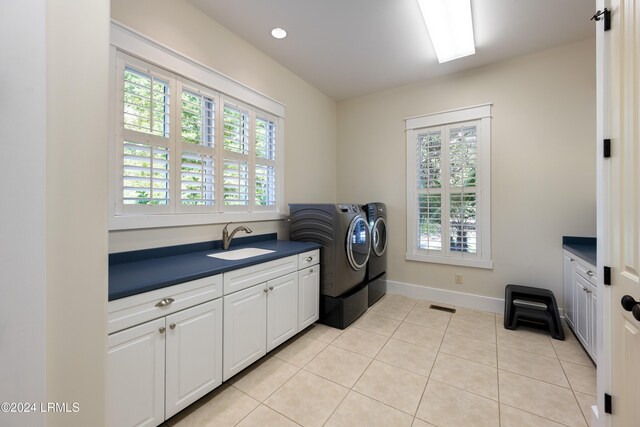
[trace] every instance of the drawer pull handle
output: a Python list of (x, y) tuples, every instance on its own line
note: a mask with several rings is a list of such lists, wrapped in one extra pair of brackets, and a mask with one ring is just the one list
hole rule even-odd
[(591, 277), (595, 276), (594, 275), (594, 273), (590, 270), (586, 272), (587, 275)]
[(307, 263), (308, 262), (310, 262), (314, 259), (310, 256), (306, 258)]
[(159, 331), (161, 334), (164, 333), (165, 333), (166, 329), (165, 327), (161, 327), (160, 326)]
[(164, 307), (169, 305), (173, 303), (175, 299), (171, 298), (164, 298), (155, 305), (157, 307)]
[(176, 324), (174, 323), (173, 323), (169, 325), (172, 330), (176, 328)]

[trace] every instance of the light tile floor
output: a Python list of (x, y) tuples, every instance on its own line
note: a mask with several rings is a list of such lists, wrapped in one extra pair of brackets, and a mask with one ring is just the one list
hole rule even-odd
[(512, 331), (503, 328), (501, 315), (458, 307), (455, 314), (429, 309), (429, 302), (388, 294), (344, 332), (317, 323), (164, 424), (169, 427), (214, 426), (375, 426), (394, 427), (501, 426), (506, 427), (587, 426), (590, 419), (590, 406), (595, 403), (595, 367), (570, 330), (565, 331), (565, 341), (552, 340), (544, 331), (525, 328)]

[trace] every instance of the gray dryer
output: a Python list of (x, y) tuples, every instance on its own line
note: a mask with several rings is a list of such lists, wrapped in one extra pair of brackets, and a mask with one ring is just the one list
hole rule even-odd
[[(290, 204), (290, 240), (320, 243), (320, 266), (321, 320), (330, 325), (343, 328), (359, 317), (368, 308), (365, 278), (366, 268), (370, 253), (370, 232), (365, 213), (359, 205), (353, 204)], [(360, 303), (363, 298), (365, 302), (364, 306)]]

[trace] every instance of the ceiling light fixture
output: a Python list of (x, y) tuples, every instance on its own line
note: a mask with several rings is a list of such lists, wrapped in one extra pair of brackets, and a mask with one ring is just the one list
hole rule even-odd
[(278, 27), (279, 28), (276, 28), (272, 29), (271, 34), (274, 38), (279, 39), (283, 39), (287, 36), (287, 32), (283, 29)]
[(475, 54), (475, 46), (474, 42), (470, 0), (418, 0), (419, 5), (439, 62), (442, 63), (470, 55)]

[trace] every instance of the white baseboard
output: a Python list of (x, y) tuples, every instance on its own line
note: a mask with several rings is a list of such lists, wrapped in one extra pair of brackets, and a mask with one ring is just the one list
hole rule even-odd
[[(474, 294), (465, 293), (444, 289), (387, 280), (387, 292), (391, 294), (396, 294), (422, 300), (427, 300), (462, 307), (503, 314), (504, 312), (504, 299), (490, 297)], [(559, 307), (559, 314), (563, 322), (564, 320), (563, 308)]]
[(502, 314), (504, 311), (504, 299), (495, 298), (478, 295), (459, 292), (443, 289), (392, 281), (387, 280), (387, 291), (388, 293), (401, 295), (417, 299), (433, 301), (462, 307), (475, 309)]

